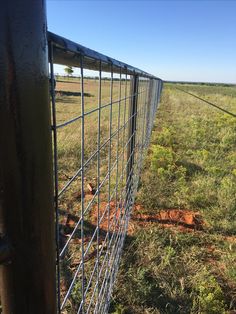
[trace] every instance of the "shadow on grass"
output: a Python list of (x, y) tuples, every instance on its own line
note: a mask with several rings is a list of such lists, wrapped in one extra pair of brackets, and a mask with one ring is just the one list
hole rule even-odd
[[(135, 239), (129, 236), (126, 240), (124, 251), (128, 250), (130, 254), (125, 254), (123, 258), (122, 265), (118, 280), (118, 287), (115, 291), (115, 296), (112, 300), (108, 313), (113, 314), (117, 313), (128, 314), (139, 314), (144, 313), (144, 308), (152, 309), (155, 312), (147, 312), (150, 313), (170, 314), (187, 313), (185, 310), (191, 307), (192, 302), (190, 297), (186, 297), (186, 293), (183, 297), (168, 294), (164, 283), (163, 274), (157, 275), (153, 273), (153, 271), (143, 264), (143, 260), (140, 264), (140, 257), (137, 253), (138, 249), (137, 242), (132, 240)], [(168, 278), (166, 273), (166, 280), (171, 285), (172, 278)], [(120, 289), (121, 286), (124, 289)]]
[(196, 164), (185, 160), (181, 160), (180, 162), (180, 160), (176, 162), (177, 167), (178, 166), (181, 166), (185, 168), (186, 168), (187, 172), (186, 175), (189, 177), (193, 176), (195, 173), (199, 173), (200, 172), (205, 173), (206, 171), (200, 166)]
[[(71, 79), (70, 78), (66, 79), (62, 80), (64, 79), (57, 79), (56, 82), (61, 83), (68, 83), (68, 84), (72, 83), (76, 84), (80, 84), (80, 80), (76, 79), (78, 80), (74, 79)], [(85, 81), (84, 83), (86, 83)]]
[[(56, 96), (62, 97), (65, 96), (81, 96), (81, 92), (68, 91), (56, 90)], [(95, 96), (89, 93), (84, 93), (84, 96), (87, 97), (93, 97)]]

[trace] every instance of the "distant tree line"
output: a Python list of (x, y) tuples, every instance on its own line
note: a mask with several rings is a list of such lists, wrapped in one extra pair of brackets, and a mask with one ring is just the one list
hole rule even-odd
[(186, 84), (197, 85), (214, 86), (231, 87), (236, 85), (236, 84), (230, 83), (217, 83), (213, 82), (215, 83), (207, 82), (196, 82), (180, 81), (165, 81), (165, 83), (178, 84), (184, 85)]
[[(58, 74), (55, 75), (55, 76), (58, 80), (61, 77), (68, 77), (73, 78), (77, 79), (75, 78), (80, 78), (80, 75), (72, 76), (74, 75), (72, 75), (74, 71), (68, 68), (71, 68), (69, 67), (68, 67), (64, 69), (66, 73), (66, 75)], [(84, 78), (90, 80), (99, 80), (99, 76), (88, 76), (84, 75)], [(109, 77), (101, 77), (102, 81), (109, 81), (112, 79)], [(120, 81), (120, 78), (114, 78), (113, 76), (113, 81)], [(126, 80), (125, 78), (121, 78), (121, 81), (125, 81)], [(126, 79), (129, 80), (129, 78)]]

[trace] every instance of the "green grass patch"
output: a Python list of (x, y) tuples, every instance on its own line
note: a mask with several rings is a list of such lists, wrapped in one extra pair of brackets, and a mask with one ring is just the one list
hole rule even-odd
[[(174, 89), (175, 85), (167, 84), (164, 89), (162, 99), (153, 130), (151, 144), (146, 160), (140, 183), (140, 187), (137, 202), (142, 205), (143, 211), (155, 214), (160, 210), (173, 208), (186, 209), (199, 212), (204, 222), (204, 229), (200, 231), (182, 233), (175, 229), (168, 229), (162, 228), (157, 225), (149, 228), (142, 228), (138, 227), (135, 233), (127, 239), (125, 253), (123, 259), (114, 294), (110, 312), (127, 314), (150, 313), (189, 313), (214, 314), (233, 313), (236, 309), (236, 273), (235, 269), (236, 253), (236, 139), (236, 119), (221, 112), (194, 98)], [(236, 97), (235, 88), (223, 86), (184, 85), (180, 87), (219, 105), (229, 111), (236, 113)]]

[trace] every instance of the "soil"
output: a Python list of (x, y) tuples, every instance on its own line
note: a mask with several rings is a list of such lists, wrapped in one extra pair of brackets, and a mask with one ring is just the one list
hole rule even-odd
[(161, 210), (154, 214), (142, 214), (141, 205), (135, 205), (133, 211), (131, 218), (131, 222), (137, 222), (141, 226), (145, 227), (151, 223), (160, 224), (164, 227), (178, 226), (182, 228), (179, 229), (185, 229), (202, 230), (204, 224), (201, 216), (199, 212), (195, 212), (190, 210), (180, 209), (171, 209)]
[[(129, 236), (135, 233), (138, 228), (149, 228), (158, 225), (164, 228), (171, 228), (181, 232), (193, 232), (203, 230), (204, 223), (200, 213), (185, 209), (171, 209), (152, 211), (152, 213), (147, 213), (141, 205), (134, 204), (127, 232)], [(116, 202), (112, 201), (109, 203), (101, 201), (98, 208), (98, 205), (93, 206), (90, 213), (89, 223), (91, 227), (91, 232), (95, 231), (98, 221), (98, 216), (100, 221), (99, 228), (99, 235), (102, 246), (108, 230), (112, 233), (120, 231), (120, 225), (125, 213), (124, 204), (119, 204), (116, 207)], [(64, 218), (63, 227), (60, 233), (60, 239), (62, 248), (79, 220), (79, 217), (71, 213), (67, 213)], [(76, 238), (71, 239), (71, 244), (77, 245), (81, 243), (81, 239), (76, 237)], [(84, 242), (86, 245), (90, 240), (93, 233), (85, 235)], [(93, 193), (90, 190), (85, 192), (85, 199), (93, 197)], [(88, 255), (88, 260), (92, 259), (96, 254), (95, 250)], [(209, 250), (214, 250), (214, 248), (209, 248)], [(96, 236), (95, 239), (97, 241)]]
[[(178, 209), (169, 209), (157, 211), (157, 213), (151, 214), (143, 214), (144, 210), (141, 205), (136, 204), (133, 208), (130, 221), (128, 228), (128, 234), (132, 234), (138, 226), (143, 228), (148, 227), (152, 224), (157, 224), (167, 228), (176, 227), (183, 231), (187, 231), (202, 230), (204, 225), (202, 218), (199, 212), (195, 212), (190, 210)], [(116, 208), (115, 202), (110, 202), (110, 206), (109, 211), (110, 215), (110, 219), (108, 219), (108, 203), (104, 202), (100, 202), (99, 211), (100, 218), (104, 216), (100, 224), (100, 228), (107, 232), (109, 226), (115, 225), (114, 220), (117, 221), (123, 214), (124, 209)], [(92, 224), (97, 224), (98, 207), (96, 206), (93, 210), (91, 214), (91, 220)]]

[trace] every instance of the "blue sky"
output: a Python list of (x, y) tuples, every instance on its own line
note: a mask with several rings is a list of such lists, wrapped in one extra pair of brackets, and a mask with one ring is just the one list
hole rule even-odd
[(49, 30), (90, 48), (149, 72), (166, 80), (202, 81), (209, 82), (227, 82), (236, 83), (236, 1), (206, 1), (202, 0), (182, 1), (140, 1), (123, 1), (119, 0), (115, 1), (69, 0), (47, 0), (47, 14)]

